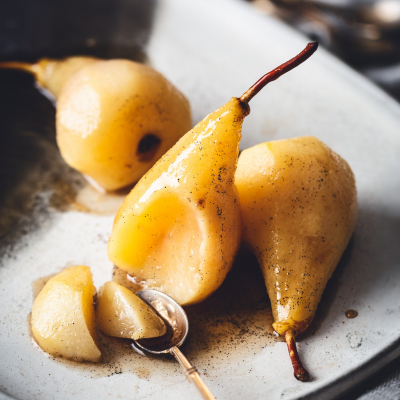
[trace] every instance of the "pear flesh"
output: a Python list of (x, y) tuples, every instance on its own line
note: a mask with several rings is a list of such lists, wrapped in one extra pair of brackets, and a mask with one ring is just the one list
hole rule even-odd
[(162, 336), (166, 333), (166, 325), (153, 309), (131, 291), (124, 287), (114, 282), (106, 282), (99, 291), (97, 298), (96, 317), (99, 329), (109, 336), (132, 339), (136, 340), (144, 338), (150, 338)]
[(240, 242), (241, 221), (236, 189), (233, 182), (237, 161), (243, 119), (249, 112), (248, 106), (243, 104), (239, 99), (234, 98), (225, 105), (209, 115), (184, 136), (170, 151), (166, 153), (140, 181), (126, 198), (116, 216), (108, 247), (109, 258), (114, 264), (133, 276), (134, 281), (144, 287), (156, 288), (173, 297), (179, 304), (186, 305), (197, 303), (203, 300), (217, 289), (223, 281), (231, 267)]
[(243, 223), (243, 234), (244, 240), (257, 257), (263, 273), (273, 312), (275, 331), (281, 335), (291, 329), (297, 336), (310, 325), (324, 289), (349, 241), (354, 229), (357, 217), (357, 196), (354, 176), (348, 164), (337, 154), (315, 137), (310, 136), (264, 143), (243, 151), (239, 159), (235, 180), (239, 194)]
[(90, 270), (88, 266), (76, 266), (63, 271), (49, 280), (34, 301), (31, 317), (32, 336), (44, 351), (54, 356), (58, 356), (77, 361), (85, 361), (96, 362), (100, 361), (101, 354), (97, 344), (95, 314), (93, 302), (95, 291)]

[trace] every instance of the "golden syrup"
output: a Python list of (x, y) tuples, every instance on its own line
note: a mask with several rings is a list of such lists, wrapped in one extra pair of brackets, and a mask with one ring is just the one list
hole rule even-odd
[(357, 317), (358, 316), (358, 312), (356, 310), (350, 309), (348, 310), (347, 310), (345, 314), (347, 318), (352, 319)]

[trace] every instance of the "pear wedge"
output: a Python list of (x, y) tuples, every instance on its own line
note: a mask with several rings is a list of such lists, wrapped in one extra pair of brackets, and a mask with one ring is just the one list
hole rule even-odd
[(96, 292), (89, 266), (76, 266), (66, 269), (49, 280), (34, 301), (31, 318), (31, 324), (33, 337), (44, 351), (54, 356), (59, 356), (76, 361), (85, 361), (96, 362), (100, 361), (101, 355), (97, 342), (96, 324), (93, 298)]
[(110, 336), (137, 340), (143, 338), (152, 338), (161, 336), (166, 333), (166, 325), (153, 309), (131, 291), (124, 287), (114, 282), (106, 282), (100, 289), (97, 298), (96, 317), (98, 328), (106, 334)]

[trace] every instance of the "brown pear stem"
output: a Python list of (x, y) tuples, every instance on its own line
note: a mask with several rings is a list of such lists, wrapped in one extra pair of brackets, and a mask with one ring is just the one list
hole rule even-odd
[(271, 71), (266, 74), (261, 78), (240, 97), (241, 102), (247, 103), (265, 86), (269, 83), (277, 79), (284, 74), (288, 72), (304, 62), (317, 50), (318, 46), (318, 42), (312, 42), (307, 44), (306, 48), (300, 53), (296, 56), (290, 60)]
[(296, 379), (300, 381), (305, 382), (309, 381), (309, 374), (307, 370), (303, 366), (300, 360), (297, 350), (295, 337), (295, 333), (292, 329), (285, 332), (285, 338), (287, 345), (290, 357), (294, 371), (294, 375)]
[(13, 62), (0, 62), (0, 69), (13, 69), (22, 70), (33, 74), (36, 75), (38, 71), (38, 66), (37, 64), (33, 64), (22, 62), (15, 62), (11, 61)]

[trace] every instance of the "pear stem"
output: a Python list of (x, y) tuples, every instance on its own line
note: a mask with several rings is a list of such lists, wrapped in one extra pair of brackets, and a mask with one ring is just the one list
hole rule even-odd
[(297, 350), (295, 337), (295, 333), (292, 329), (285, 332), (285, 338), (287, 345), (290, 357), (294, 371), (294, 375), (296, 379), (303, 382), (307, 382), (310, 379), (308, 371), (304, 368), (300, 360)]
[(33, 64), (22, 62), (15, 62), (11, 61), (13, 62), (0, 62), (0, 69), (13, 69), (22, 70), (33, 74), (36, 75), (38, 71), (38, 66), (37, 64)]
[(318, 42), (312, 42), (307, 44), (306, 48), (300, 53), (296, 56), (290, 60), (271, 71), (266, 74), (261, 78), (240, 97), (241, 102), (247, 103), (262, 89), (269, 83), (277, 79), (284, 74), (288, 72), (304, 62), (317, 50), (318, 46)]

